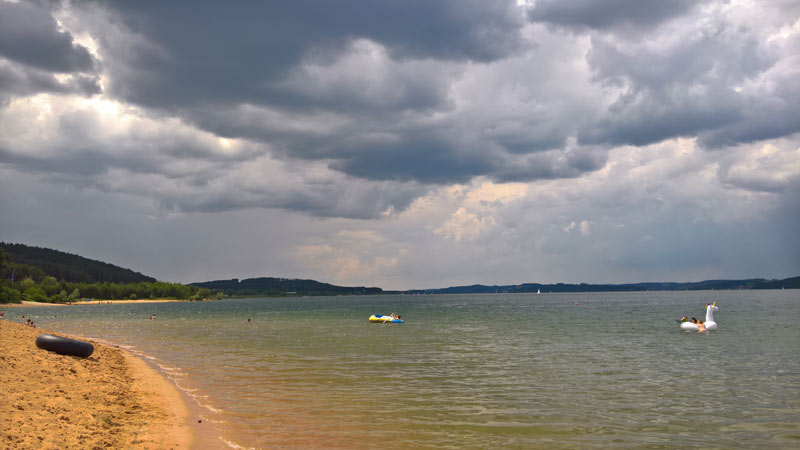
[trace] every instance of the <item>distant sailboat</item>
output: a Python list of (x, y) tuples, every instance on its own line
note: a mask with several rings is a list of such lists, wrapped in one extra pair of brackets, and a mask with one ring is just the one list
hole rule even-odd
[(541, 294), (541, 290), (539, 289), (537, 289), (537, 294)]

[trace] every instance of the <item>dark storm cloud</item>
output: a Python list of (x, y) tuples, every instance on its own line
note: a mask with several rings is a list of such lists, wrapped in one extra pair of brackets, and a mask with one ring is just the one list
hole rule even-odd
[(700, 3), (696, 0), (668, 0), (652, 1), (630, 0), (537, 0), (534, 7), (529, 10), (528, 15), (529, 19), (534, 22), (544, 22), (565, 27), (581, 29), (587, 28), (605, 30), (621, 26), (642, 29), (656, 26), (663, 22), (683, 14)]
[(377, 2), (365, 0), (350, 0), (343, 2), (294, 1), (290, 2), (251, 2), (222, 5), (216, 2), (193, 2), (189, 5), (175, 2), (119, 2), (110, 4), (133, 33), (144, 37), (154, 45), (132, 46), (107, 35), (104, 59), (114, 60), (117, 46), (127, 47), (124, 61), (117, 59), (112, 69), (112, 90), (124, 99), (150, 106), (172, 108), (177, 105), (238, 102), (262, 103), (278, 101), (283, 93), (271, 85), (286, 76), (288, 71), (304, 58), (314, 54), (334, 58), (353, 41), (362, 38), (381, 43), (394, 59), (414, 58), (489, 61), (506, 56), (519, 45), (519, 30), (523, 22), (513, 1), (472, 1), (440, 0), (425, 2)]
[(337, 150), (350, 155), (339, 158), (331, 167), (357, 177), (378, 180), (384, 179), (409, 180), (418, 180), (424, 183), (443, 183), (464, 182), (477, 175), (486, 172), (491, 166), (491, 156), (466, 151), (441, 138), (420, 136), (416, 137), (407, 136), (398, 143), (372, 145), (367, 148), (343, 149)]
[(58, 24), (45, 4), (34, 1), (8, 2), (2, 1), (0, 5), (0, 55), (10, 60), (46, 71), (62, 73), (77, 72), (94, 72), (95, 61), (87, 49), (75, 43), (71, 33), (59, 29)]
[[(485, 64), (514, 55), (528, 44), (522, 39), (523, 13), (515, 1), (487, 1), (379, 2), (351, 0), (344, 2), (296, 2), (277, 4), (258, 2), (221, 7), (213, 2), (192, 3), (191, 8), (168, 2), (113, 3), (106, 5), (110, 14), (126, 25), (122, 31), (108, 27), (106, 16), (88, 16), (84, 23), (93, 23), (108, 74), (107, 93), (124, 100), (176, 114), (189, 123), (224, 137), (253, 139), (268, 146), (272, 154), (287, 158), (330, 161), (330, 167), (347, 175), (370, 180), (383, 179), (429, 183), (463, 182), (480, 175), (503, 177), (507, 169), (502, 153), (524, 154), (564, 143), (563, 129), (553, 137), (549, 126), (537, 129), (535, 138), (521, 132), (498, 143), (490, 135), (464, 139), (475, 125), (451, 118), (442, 131), (431, 132), (428, 115), (452, 113), (455, 104), (451, 90), (465, 64), (472, 62)], [(527, 172), (533, 180), (542, 168), (526, 171), (513, 170), (515, 179)]]
[(14, 3), (3, 1), (0, 4), (0, 103), (7, 103), (11, 98), (22, 97), (42, 92), (65, 94), (93, 95), (100, 92), (99, 79), (96, 74), (97, 62), (86, 48), (76, 43), (70, 33), (61, 29), (53, 16), (53, 12), (48, 4), (34, 1)]

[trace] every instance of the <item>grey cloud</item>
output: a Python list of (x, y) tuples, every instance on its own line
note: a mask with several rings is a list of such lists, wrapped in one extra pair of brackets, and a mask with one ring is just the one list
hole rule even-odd
[[(750, 191), (758, 192), (777, 193), (785, 192), (788, 187), (792, 185), (790, 181), (786, 180), (781, 180), (769, 177), (761, 177), (757, 175), (753, 175), (747, 176), (743, 174), (738, 174), (731, 176), (726, 176), (725, 181), (736, 187)], [(796, 186), (799, 183), (795, 182)]]
[(26, 96), (41, 92), (60, 93), (73, 93), (81, 95), (91, 95), (101, 92), (97, 77), (81, 74), (73, 74), (63, 79), (59, 80), (51, 73), (0, 59), (0, 98), (7, 97)]
[(532, 180), (541, 180), (565, 178), (574, 178), (599, 169), (606, 163), (607, 157), (605, 149), (588, 146), (581, 147), (569, 147), (565, 150), (559, 149), (536, 153), (522, 156), (514, 155), (495, 165), (495, 169), (491, 176), (494, 180), (504, 182), (528, 182)]
[[(613, 273), (636, 273), (635, 277), (649, 277), (648, 273), (684, 277), (698, 277), (697, 272), (713, 268), (724, 273), (759, 274), (792, 273), (800, 262), (796, 235), (797, 219), (798, 179), (796, 171), (783, 167), (783, 173), (794, 173), (777, 192), (758, 191), (739, 183), (759, 179), (774, 185), (774, 170), (781, 162), (792, 161), (796, 140), (787, 140), (772, 155), (773, 160), (766, 164), (759, 147), (742, 145), (730, 152), (691, 152), (681, 154), (674, 144), (666, 144), (648, 149), (613, 152), (611, 163), (604, 172), (586, 176), (575, 182), (555, 181), (537, 195), (527, 197), (517, 204), (510, 205), (503, 218), (497, 220), (516, 230), (536, 230), (528, 235), (515, 236), (515, 244), (496, 257), (504, 259), (530, 255), (552, 262), (571, 254), (563, 263), (590, 276), (600, 271), (608, 270), (607, 276)], [(741, 165), (747, 180), (732, 180), (723, 173), (719, 178), (708, 176), (708, 170), (721, 161)], [(747, 160), (756, 162), (758, 177), (749, 177), (754, 170)], [(580, 224), (585, 219), (588, 225), (586, 234), (581, 233)], [(647, 158), (639, 161), (632, 154)]]
[[(317, 217), (334, 217), (356, 219), (377, 219), (386, 213), (404, 211), (413, 200), (423, 194), (426, 189), (412, 183), (396, 183), (390, 182), (374, 183), (352, 180), (337, 180), (325, 185), (314, 185), (255, 188), (248, 189), (234, 183), (217, 189), (205, 187), (193, 192), (187, 189), (173, 195), (160, 193), (158, 201), (165, 209), (184, 212), (226, 212), (244, 209), (279, 209), (304, 213)], [(129, 192), (141, 195), (149, 191), (148, 187), (138, 186)]]
[(699, 3), (695, 0), (663, 0), (654, 2), (634, 0), (573, 0), (569, 1), (553, 0), (537, 0), (534, 6), (528, 12), (528, 19), (534, 22), (544, 22), (564, 27), (582, 29), (589, 28), (593, 29), (604, 30), (620, 27), (628, 27), (642, 29), (657, 26), (661, 23), (684, 14)]
[[(597, 164), (565, 163), (566, 159), (560, 150), (566, 139), (560, 130), (553, 130), (551, 125), (536, 127), (515, 126), (513, 130), (493, 130), (479, 118), (456, 116), (442, 121), (427, 122), (410, 119), (408, 114), (367, 117), (318, 114), (306, 115), (248, 107), (238, 107), (231, 110), (191, 111), (200, 126), (222, 135), (241, 136), (269, 143), (270, 153), (307, 160), (329, 160), (331, 168), (355, 177), (371, 180), (416, 181), (435, 184), (467, 181), (476, 176), (487, 176), (499, 181), (525, 181), (562, 176), (572, 177), (581, 175), (580, 167), (595, 171)], [(542, 153), (533, 159), (525, 158), (530, 153)], [(484, 134), (479, 130), (487, 126), (490, 131)]]
[[(86, 96), (98, 92), (101, 71), (104, 92), (91, 102), (63, 95), (23, 98), (0, 106), (0, 212), (0, 227), (7, 238), (109, 258), (154, 275), (193, 281), (211, 277), (277, 275), (318, 278), (326, 274), (289, 256), (304, 246), (348, 246), (340, 231), (364, 230), (380, 238), (354, 250), (364, 262), (386, 257), (393, 264), (364, 277), (389, 280), (395, 287), (438, 286), (463, 282), (529, 281), (529, 276), (556, 281), (619, 281), (694, 278), (707, 271), (727, 277), (790, 274), (799, 266), (797, 149), (800, 102), (797, 44), (784, 37), (800, 13), (795, 2), (691, 4), (687, 2), (539, 2), (528, 13), (513, 1), (302, 2), (211, 3), (207, 2), (144, 2), (0, 3), (30, 15), (30, 51), (6, 46), (0, 53), (0, 98), (45, 92)], [(478, 221), (473, 238), (455, 242), (436, 231), (460, 218)], [(96, 62), (75, 41), (86, 33), (98, 46)], [(532, 182), (524, 186), (490, 186), (487, 182)], [(51, 62), (43, 59), (54, 47), (64, 50)], [(665, 141), (642, 149), (614, 145), (641, 145)]]
[[(512, 154), (526, 154), (544, 150), (559, 149), (564, 147), (567, 137), (560, 133), (556, 130), (549, 127), (540, 127), (540, 129), (534, 129), (533, 133), (528, 130), (517, 132), (493, 134), (493, 140), (506, 151)], [(535, 127), (532, 124), (531, 128)]]
[(87, 49), (75, 43), (72, 35), (68, 32), (60, 30), (57, 23), (45, 4), (33, 1), (10, 2), (2, 1), (0, 5), (0, 55), (17, 62), (46, 71), (62, 73), (78, 72), (89, 73), (94, 72), (96, 62)]
[(705, 95), (697, 97), (689, 90), (682, 88), (659, 90), (655, 92), (645, 91), (635, 96), (636, 100), (627, 102), (617, 110), (609, 111), (607, 115), (581, 130), (578, 135), (579, 141), (584, 144), (636, 145), (641, 146), (672, 138), (690, 136), (738, 122), (741, 118), (741, 109), (745, 104), (746, 100), (732, 91), (711, 86)]
[(111, 156), (92, 149), (73, 150), (57, 156), (37, 157), (16, 153), (0, 148), (0, 163), (26, 174), (45, 176), (48, 181), (84, 189), (90, 188), (110, 194), (129, 194), (153, 199), (166, 210), (185, 212), (220, 212), (254, 208), (276, 208), (306, 213), (320, 217), (342, 217), (362, 219), (376, 219), (387, 211), (402, 211), (416, 198), (424, 193), (426, 188), (415, 183), (375, 182), (349, 179), (341, 176), (329, 178), (325, 183), (304, 180), (301, 173), (264, 172), (259, 175), (265, 182), (257, 184), (249, 183), (234, 166), (223, 164), (210, 165), (205, 163), (185, 164), (179, 169), (170, 166), (175, 162), (162, 157)]
[(37, 1), (17, 2), (2, 1), (0, 5), (0, 103), (6, 103), (12, 98), (26, 96), (42, 92), (89, 96), (100, 92), (99, 78), (96, 72), (97, 62), (87, 49), (77, 44), (69, 32), (61, 30), (52, 14), (51, 5)]
[[(212, 150), (209, 144), (195, 133), (167, 127), (157, 128), (149, 122), (138, 125), (134, 119), (126, 128), (124, 133), (106, 131), (107, 126), (92, 110), (77, 109), (65, 111), (53, 118), (52, 129), (42, 130), (58, 138), (44, 140), (32, 151), (0, 146), (0, 162), (24, 172), (46, 174), (53, 177), (59, 177), (64, 183), (85, 186), (112, 170), (120, 169), (135, 174), (160, 174), (165, 176), (188, 179), (203, 179), (209, 176), (209, 171), (220, 171), (224, 168), (254, 157), (264, 151), (254, 146), (232, 153), (224, 153)], [(4, 134), (13, 135), (16, 131), (11, 125), (1, 130)]]
[[(372, 40), (386, 47), (394, 59), (404, 58), (490, 61), (510, 54), (519, 44), (522, 21), (514, 1), (452, 1), (376, 3), (372, 1), (350, 0), (346, 2), (255, 2), (221, 7), (215, 2), (193, 2), (191, 6), (170, 2), (122, 2), (106, 5), (120, 14), (121, 19), (133, 33), (148, 40), (152, 45), (129, 45), (124, 37), (105, 33), (104, 58), (114, 63), (111, 89), (117, 96), (146, 105), (170, 109), (178, 105), (238, 102), (262, 103), (280, 100), (282, 92), (270, 85), (283, 79), (303, 58), (313, 54), (339, 55), (352, 42), (360, 38)], [(124, 62), (114, 55), (118, 48), (126, 48)]]
[(447, 62), (431, 60), (394, 60), (381, 47), (365, 41), (355, 41), (334, 59), (329, 55), (313, 55), (300, 62), (285, 79), (272, 85), (282, 91), (281, 103), (297, 105), (312, 104), (317, 108), (353, 112), (372, 115), (390, 111), (447, 109), (449, 103), (450, 87), (457, 72)]
[[(798, 224), (797, 209), (786, 208), (787, 204), (783, 202), (778, 207), (767, 212), (756, 221), (733, 221), (722, 223), (714, 222), (694, 211), (674, 206), (660, 210), (649, 208), (649, 212), (640, 215), (647, 220), (640, 220), (630, 217), (626, 227), (617, 230), (607, 237), (619, 244), (619, 258), (613, 265), (626, 270), (653, 270), (660, 272), (685, 268), (694, 268), (701, 271), (711, 266), (720, 272), (730, 274), (732, 278), (740, 276), (761, 276), (770, 277), (774, 274), (784, 274), (788, 276), (800, 266), (800, 240), (794, 230)], [(797, 207), (796, 196), (789, 194), (785, 200), (794, 202)], [(695, 214), (695, 220), (686, 220)], [(632, 229), (637, 230), (631, 239)]]
[(326, 169), (323, 163), (265, 160), (267, 153), (262, 144), (239, 142), (234, 152), (222, 151), (214, 147), (216, 139), (201, 136), (186, 127), (155, 126), (149, 120), (139, 125), (135, 120), (130, 123), (123, 134), (99, 132), (106, 127), (91, 110), (75, 110), (61, 113), (53, 124), (57, 129), (58, 140), (46, 142), (47, 148), (38, 148), (33, 153), (0, 146), (0, 165), (34, 176), (42, 176), (51, 182), (113, 194), (128, 194), (152, 199), (167, 210), (186, 212), (217, 212), (253, 208), (276, 208), (307, 213), (315, 216), (372, 219), (380, 217), (387, 211), (401, 211), (425, 191), (425, 187), (412, 182), (401, 183), (354, 180)]
[[(797, 70), (793, 68), (783, 69), (778, 66), (782, 61), (790, 61), (791, 47), (781, 49), (767, 42), (763, 32), (720, 22), (715, 22), (687, 36), (659, 45), (658, 40), (634, 44), (621, 44), (612, 40), (593, 37), (591, 49), (587, 56), (595, 80), (623, 91), (605, 113), (578, 132), (580, 142), (595, 144), (621, 144), (644, 145), (675, 137), (698, 136), (703, 144), (709, 147), (719, 147), (785, 136), (800, 130), (800, 124), (794, 119), (800, 109), (800, 94), (789, 79), (796, 76)], [(758, 88), (752, 87), (759, 78), (761, 84)]]
[(157, 167), (157, 163), (132, 156), (119, 157), (106, 154), (96, 149), (84, 148), (63, 148), (60, 154), (39, 157), (11, 151), (5, 148), (0, 148), (0, 162), (25, 173), (38, 174), (46, 174), (54, 179), (66, 184), (84, 187), (91, 185), (97, 177), (102, 175), (115, 168), (122, 167), (138, 173), (148, 173)]
[[(757, 144), (742, 144), (728, 148), (724, 151), (708, 152), (713, 156), (718, 167), (717, 172), (720, 182), (727, 186), (756, 193), (775, 194), (796, 201), (800, 196), (791, 190), (800, 184), (800, 173), (796, 170), (798, 149), (797, 136), (767, 141)], [(747, 154), (747, 149), (751, 149), (750, 155)]]
[(771, 96), (764, 98), (748, 98), (750, 104), (748, 109), (741, 111), (741, 120), (725, 124), (725, 126), (710, 130), (703, 130), (698, 133), (701, 143), (710, 148), (717, 148), (744, 143), (749, 143), (791, 135), (800, 131), (800, 123), (797, 119), (800, 115), (800, 96), (784, 97)]
[(439, 137), (417, 136), (405, 136), (400, 142), (371, 145), (363, 148), (336, 149), (338, 153), (350, 155), (340, 157), (332, 164), (333, 168), (357, 177), (376, 180), (386, 179), (403, 180), (418, 180), (425, 183), (446, 183), (467, 181), (473, 176), (484, 173), (491, 167), (491, 156), (468, 152)]
[(775, 64), (781, 55), (753, 31), (719, 22), (707, 28), (702, 28), (674, 42), (655, 43), (621, 44), (608, 39), (593, 36), (587, 60), (592, 68), (595, 80), (616, 85), (630, 84), (635, 89), (656, 89), (669, 85), (683, 86), (698, 83), (724, 83), (729, 85), (757, 75)]
[(412, 180), (432, 184), (465, 183), (476, 177), (483, 176), (498, 182), (527, 182), (533, 180), (577, 177), (585, 173), (600, 169), (605, 162), (605, 151), (588, 146), (581, 148), (538, 150), (529, 154), (513, 154), (489, 140), (476, 139), (468, 130), (452, 129), (445, 133), (430, 131), (425, 132), (415, 129), (394, 142), (371, 145), (363, 148), (337, 149), (338, 157), (332, 165), (334, 169), (356, 177), (375, 180), (388, 179), (408, 181)]
[[(681, 136), (697, 136), (705, 146), (721, 146), (784, 135), (796, 131), (797, 91), (789, 86), (793, 70), (771, 70), (792, 52), (765, 44), (763, 30), (728, 24), (724, 16), (697, 15), (687, 2), (671, 2), (647, 12), (637, 5), (613, 1), (608, 9), (628, 7), (616, 20), (598, 13), (594, 27), (608, 28), (613, 33), (557, 34), (547, 27), (522, 24), (523, 11), (513, 2), (403, 2), (390, 5), (352, 0), (346, 3), (225, 5), (201, 1), (188, 6), (171, 2), (71, 3), (69, 29), (86, 27), (99, 46), (107, 95), (144, 105), (142, 113), (171, 118), (221, 137), (249, 139), (251, 151), (229, 156), (210, 150), (208, 144), (163, 131), (154, 136), (133, 128), (123, 136), (95, 139), (85, 118), (68, 114), (61, 115), (62, 152), (46, 158), (20, 155), (7, 148), (0, 159), (28, 171), (63, 172), (66, 179), (111, 171), (175, 179), (176, 192), (163, 196), (151, 191), (168, 209), (199, 211), (257, 207), (275, 207), (309, 211), (323, 216), (372, 217), (387, 209), (402, 210), (420, 186), (465, 183), (478, 176), (500, 182), (581, 177), (604, 166), (610, 145), (644, 145)], [(264, 156), (287, 166), (306, 164), (324, 172), (330, 186), (318, 189), (299, 167), (289, 173), (314, 193), (304, 197), (299, 187), (209, 181), (251, 166), (264, 171), (261, 177), (282, 180), (273, 166), (257, 164)], [(21, 71), (21, 63), (12, 67), (19, 92), (64, 89), (92, 91), (92, 77), (74, 77), (71, 86), (47, 85), (49, 75)], [(687, 27), (686, 36), (655, 28), (641, 41), (617, 40), (613, 27), (631, 20), (646, 28), (678, 16), (677, 27)], [(570, 10), (575, 21), (597, 10), (597, 2), (566, 5), (539, 1), (531, 15)], [(364, 206), (363, 214), (352, 204), (332, 199), (346, 184), (362, 191), (346, 193)], [(401, 194), (395, 199), (375, 184), (387, 179)], [(606, 110), (601, 104), (614, 92), (622, 92)], [(120, 186), (103, 182), (101, 189), (114, 190)], [(766, 80), (760, 89), (751, 86), (760, 77)], [(150, 192), (129, 182), (132, 192)]]
[(800, 66), (793, 65), (791, 61), (797, 61), (797, 57), (792, 55), (800, 54), (800, 38), (795, 38), (786, 49), (787, 56), (784, 60), (772, 67), (765, 77), (769, 82), (764, 83), (754, 92), (746, 97), (746, 103), (740, 110), (741, 120), (727, 124), (723, 127), (704, 131), (699, 134), (700, 142), (709, 147), (721, 147), (743, 143), (753, 142), (787, 136), (800, 132), (800, 85), (797, 81), (800, 77)]
[[(489, 111), (457, 112), (451, 88), (471, 62), (486, 63), (512, 56), (532, 44), (522, 40), (523, 10), (513, 1), (480, 2), (441, 1), (382, 4), (352, 0), (343, 4), (253, 4), (246, 8), (226, 7), (222, 13), (214, 3), (195, 3), (190, 10), (172, 3), (128, 3), (107, 5), (126, 25), (127, 31), (114, 30), (95, 23), (104, 63), (109, 72), (109, 93), (151, 107), (162, 108), (201, 128), (222, 136), (252, 139), (264, 144), (274, 156), (329, 162), (331, 168), (353, 177), (371, 180), (416, 181), (435, 184), (461, 182), (484, 175), (497, 180), (531, 180), (543, 177), (574, 176), (597, 167), (593, 161), (576, 164), (560, 162), (556, 152), (535, 158), (535, 163), (520, 163), (527, 154), (557, 149), (563, 146), (571, 130), (552, 117), (543, 104), (535, 119), (525, 119), (525, 111), (515, 111), (517, 128), (483, 132), (479, 130), (506, 126), (506, 121), (495, 125)], [(559, 106), (559, 114), (570, 114), (568, 105)], [(86, 23), (107, 17), (87, 15)]]

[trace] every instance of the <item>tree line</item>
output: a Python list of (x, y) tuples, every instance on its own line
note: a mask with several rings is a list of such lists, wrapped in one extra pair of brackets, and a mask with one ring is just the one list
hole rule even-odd
[(79, 301), (86, 299), (119, 300), (124, 299), (165, 299), (200, 300), (213, 297), (211, 291), (205, 288), (158, 281), (142, 281), (133, 283), (111, 282), (81, 282), (60, 280), (37, 267), (12, 261), (4, 250), (0, 249), (0, 299), (0, 303), (18, 303), (24, 300), (29, 301), (53, 303), (63, 303)]

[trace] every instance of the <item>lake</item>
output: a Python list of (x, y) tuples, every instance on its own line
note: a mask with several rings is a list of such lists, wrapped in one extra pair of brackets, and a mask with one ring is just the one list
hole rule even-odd
[[(118, 343), (155, 364), (203, 407), (203, 417), (217, 426), (220, 438), (233, 448), (515, 448), (652, 447), (797, 448), (800, 444), (800, 290), (392, 296), (256, 299), (236, 299), (213, 302), (99, 305), (78, 307), (8, 309), (6, 318), (24, 323), (23, 314), (42, 328)], [(716, 301), (718, 330), (707, 333), (682, 332), (675, 320), (684, 315), (705, 318), (704, 305)], [(401, 313), (405, 324), (369, 324), (369, 314)], [(147, 320), (155, 312), (159, 320)]]

